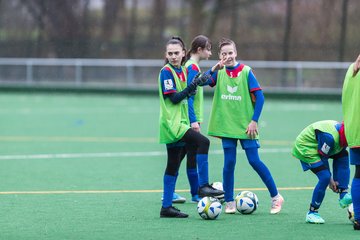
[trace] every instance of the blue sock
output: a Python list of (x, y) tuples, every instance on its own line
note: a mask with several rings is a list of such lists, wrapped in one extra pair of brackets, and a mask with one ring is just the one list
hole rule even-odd
[(269, 192), (271, 197), (275, 197), (278, 193), (277, 187), (269, 170), (266, 166), (260, 159), (258, 153), (258, 149), (256, 148), (247, 148), (249, 149), (245, 149), (245, 152), (247, 157), (250, 164), (253, 168), (258, 174), (266, 186)]
[[(339, 183), (338, 187), (340, 190), (344, 190), (348, 189), (348, 187), (350, 179), (350, 171), (349, 160), (348, 156), (344, 156), (333, 161), (333, 179)], [(342, 199), (346, 193), (347, 192), (341, 192), (340, 195), (340, 199)]]
[(176, 178), (178, 177), (174, 176), (168, 175), (165, 174), (163, 180), (164, 189), (163, 198), (162, 207), (166, 208), (172, 206), (172, 202), (173, 196), (175, 190)]
[(311, 205), (315, 208), (318, 209), (320, 206), (324, 198), (327, 186), (328, 186), (331, 176), (330, 171), (326, 169), (318, 172), (316, 174), (319, 180), (317, 184), (314, 189), (312, 197)]
[(236, 147), (232, 148), (224, 148), (224, 158), (223, 179), (223, 188), (225, 192), (224, 197), (224, 198), (226, 202), (232, 201), (235, 199), (233, 198), (234, 192), (234, 174), (236, 162)]
[(199, 184), (200, 188), (201, 187), (209, 183), (208, 176), (208, 154), (197, 154), (196, 157), (197, 164), (198, 168)]
[(190, 186), (190, 191), (192, 196), (196, 195), (199, 187), (199, 182), (197, 170), (196, 168), (189, 168), (191, 169), (187, 169), (187, 175)]
[(354, 212), (355, 220), (360, 221), (360, 178), (353, 178), (352, 183), (351, 192), (354, 209)]

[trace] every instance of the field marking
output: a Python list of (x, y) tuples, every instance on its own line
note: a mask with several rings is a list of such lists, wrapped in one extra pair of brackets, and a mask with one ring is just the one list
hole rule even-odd
[[(144, 142), (149, 143), (158, 143), (158, 139), (150, 137), (101, 137), (91, 136), (87, 137), (71, 136), (73, 137), (67, 136), (0, 136), (0, 142), (35, 142), (33, 141), (40, 142), (110, 142), (119, 143), (117, 142), (134, 143)], [(277, 146), (291, 146), (293, 143), (293, 141), (279, 140), (261, 140), (260, 142), (261, 144)]]
[(132, 138), (128, 137), (78, 137), (56, 136), (49, 137), (33, 136), (0, 136), (0, 141), (5, 142), (35, 142), (33, 141), (42, 142), (113, 142), (117, 143), (120, 142), (133, 143), (146, 142), (151, 143), (155, 143), (157, 142), (157, 138), (136, 137)]
[[(11, 155), (0, 155), (0, 161), (11, 160), (23, 160), (46, 159), (68, 159), (91, 158), (106, 158), (129, 157), (147, 157), (162, 156), (166, 156), (165, 151), (151, 151), (147, 152), (114, 152), (92, 153), (69, 153), (45, 154), (47, 153), (39, 154), (33, 154)], [(292, 149), (288, 148), (267, 148), (261, 149), (260, 147), (259, 153), (290, 153)], [(210, 155), (216, 155), (223, 154), (223, 150), (214, 150), (209, 152)]]
[[(126, 193), (161, 193), (164, 191), (162, 190), (56, 190), (52, 191), (0, 191), (0, 195), (46, 195), (67, 194), (103, 194)], [(313, 187), (279, 187), (278, 190), (287, 191), (309, 190), (313, 190), (315, 188)], [(268, 189), (266, 188), (236, 188), (233, 190), (238, 191), (268, 191)], [(186, 189), (182, 189), (178, 190), (178, 189), (175, 191), (180, 192), (187, 192), (190, 190)]]

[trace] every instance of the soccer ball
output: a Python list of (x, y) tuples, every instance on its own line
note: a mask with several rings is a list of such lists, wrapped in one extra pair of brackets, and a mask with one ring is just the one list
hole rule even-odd
[(242, 191), (237, 195), (235, 199), (236, 203), (236, 207), (238, 211), (242, 214), (251, 214), (256, 211), (256, 210), (258, 207), (258, 199), (255, 193), (254, 193), (250, 191)]
[(222, 210), (222, 206), (219, 200), (215, 198), (211, 197), (204, 197), (199, 201), (197, 206), (197, 210), (200, 216), (204, 219), (209, 220), (213, 220), (215, 219), (221, 214)]
[(347, 209), (348, 217), (351, 222), (352, 222), (356, 221), (354, 219), (354, 213), (353, 204), (351, 203), (348, 207)]
[[(223, 191), (223, 186), (222, 182), (215, 182), (211, 183), (211, 186), (216, 189), (219, 190)], [(224, 194), (220, 195), (215, 197), (218, 199), (222, 204), (224, 201)]]

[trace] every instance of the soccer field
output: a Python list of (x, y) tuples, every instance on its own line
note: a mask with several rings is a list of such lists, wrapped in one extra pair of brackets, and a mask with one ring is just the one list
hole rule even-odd
[[(341, 106), (339, 102), (285, 100), (266, 100), (263, 112), (259, 122), (261, 139), (260, 157), (267, 164), (285, 200), (282, 212), (277, 215), (269, 215), (270, 197), (261, 180), (248, 164), (244, 154), (239, 146), (235, 177), (236, 193), (246, 188), (256, 193), (259, 199), (259, 208), (253, 215), (222, 215), (215, 221), (202, 220), (196, 210), (196, 204), (189, 202), (175, 205), (191, 216), (187, 219), (159, 219), (159, 213), (161, 205), (162, 179), (166, 161), (165, 146), (157, 143), (159, 108), (157, 96), (69, 94), (2, 93), (0, 97), (0, 239), (195, 239), (318, 239), (359, 239), (359, 233), (354, 231), (345, 211), (338, 206), (337, 195), (328, 190), (320, 211), (321, 215), (327, 222), (323, 225), (311, 225), (304, 222), (311, 198), (312, 190), (318, 179), (309, 172), (303, 172), (298, 161), (290, 155), (292, 143), (299, 132), (310, 123), (328, 119), (341, 120)], [(223, 159), (220, 141), (210, 137), (211, 143), (209, 159), (210, 181), (221, 181)], [(182, 163), (177, 185), (177, 191), (190, 200), (185, 167)], [(205, 119), (210, 115), (211, 99), (205, 99)], [(205, 120), (202, 132), (206, 134), (207, 124)]]

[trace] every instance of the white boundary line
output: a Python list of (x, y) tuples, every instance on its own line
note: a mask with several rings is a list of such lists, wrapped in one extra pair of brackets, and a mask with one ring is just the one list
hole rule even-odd
[[(82, 158), (106, 158), (129, 157), (145, 157), (164, 156), (166, 155), (165, 151), (152, 151), (148, 152), (115, 152), (93, 153), (73, 153), (51, 154), (35, 154), (13, 155), (0, 155), (0, 161), (13, 160), (24, 160), (45, 159), (72, 159), (77, 158), (75, 159)], [(275, 148), (263, 149), (259, 148), (261, 153), (290, 153), (292, 149), (288, 148)], [(223, 150), (213, 150), (208, 154), (223, 154)]]
[[(163, 190), (56, 190), (52, 191), (4, 191), (0, 192), (0, 195), (35, 195), (66, 194), (105, 194), (132, 193), (162, 193)], [(279, 187), (278, 190), (287, 191), (308, 190), (312, 190), (315, 188), (313, 187)], [(266, 188), (236, 188), (235, 191), (242, 191), (246, 190), (251, 191), (268, 191), (268, 189)], [(180, 190), (175, 190), (178, 192), (186, 192), (190, 191), (188, 189), (184, 189)]]

